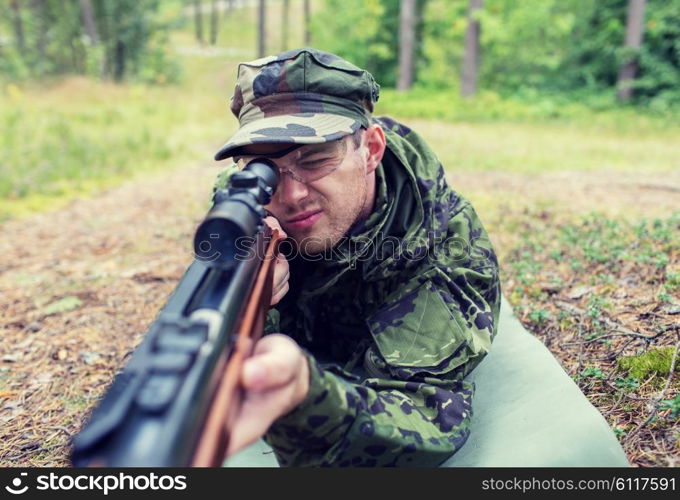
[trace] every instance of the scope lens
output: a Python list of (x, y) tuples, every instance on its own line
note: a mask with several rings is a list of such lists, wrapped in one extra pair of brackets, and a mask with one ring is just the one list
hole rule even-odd
[(197, 259), (209, 264), (225, 264), (233, 261), (237, 259), (239, 238), (245, 236), (242, 229), (231, 220), (226, 218), (217, 217), (205, 220), (196, 232), (194, 243), (194, 249)]

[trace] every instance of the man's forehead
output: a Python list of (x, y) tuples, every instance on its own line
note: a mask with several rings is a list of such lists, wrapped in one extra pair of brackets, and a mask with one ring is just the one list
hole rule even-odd
[(243, 147), (235, 157), (236, 158), (247, 156), (276, 156), (283, 152), (286, 155), (290, 153), (295, 153), (295, 156), (306, 156), (314, 153), (337, 152), (343, 140), (314, 144), (299, 145), (297, 148), (294, 144), (292, 150), (290, 144), (264, 143), (248, 145)]

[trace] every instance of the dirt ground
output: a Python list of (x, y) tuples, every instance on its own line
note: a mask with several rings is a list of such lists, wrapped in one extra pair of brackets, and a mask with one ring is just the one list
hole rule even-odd
[[(128, 183), (91, 199), (74, 201), (66, 208), (4, 223), (0, 243), (0, 409), (0, 466), (68, 466), (68, 440), (78, 431), (87, 412), (138, 343), (192, 258), (191, 241), (195, 227), (207, 209), (212, 183), (218, 168), (212, 163), (150, 176)], [(680, 172), (649, 175), (639, 174), (564, 172), (534, 176), (487, 172), (480, 174), (461, 172), (450, 174), (451, 185), (475, 203), (502, 258), (516, 238), (504, 221), (530, 207), (576, 214), (596, 210), (633, 217), (660, 217), (680, 208)]]

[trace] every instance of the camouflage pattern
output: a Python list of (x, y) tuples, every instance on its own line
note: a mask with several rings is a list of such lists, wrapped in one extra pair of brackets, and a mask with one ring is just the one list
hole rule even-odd
[[(290, 260), (290, 290), (280, 303), (270, 310), (265, 333), (286, 332), (307, 351), (311, 372), (309, 395), (300, 406), (274, 423), (265, 437), (283, 466), (437, 466), (462, 447), (468, 436), (474, 385), (463, 379), (488, 352), (497, 327), (500, 304), (498, 263), (483, 227), (470, 203), (447, 186), (443, 167), (421, 137), (406, 127), (385, 117), (374, 119), (386, 132), (388, 148), (376, 174), (377, 197), (374, 212), (362, 223), (352, 228), (348, 238), (333, 249), (333, 259), (311, 262), (298, 257)], [(218, 182), (223, 185), (228, 177), (223, 175)]]
[(240, 128), (217, 153), (214, 159), (219, 160), (232, 156), (239, 147), (259, 143), (320, 143), (338, 139), (368, 125), (373, 107), (379, 96), (379, 87), (370, 73), (357, 67), (333, 54), (323, 52), (313, 49), (303, 48), (239, 64), (235, 90), (230, 102), (231, 111), (239, 120)]

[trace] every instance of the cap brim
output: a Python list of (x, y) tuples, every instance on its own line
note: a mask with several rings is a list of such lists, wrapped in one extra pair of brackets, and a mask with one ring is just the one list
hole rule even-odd
[(240, 148), (249, 145), (266, 143), (293, 144), (314, 144), (327, 142), (339, 139), (354, 132), (361, 126), (360, 122), (348, 117), (334, 114), (322, 113), (300, 113), (296, 114), (264, 117), (247, 124), (239, 129), (221, 149), (215, 154), (215, 160), (221, 160), (231, 156)]

